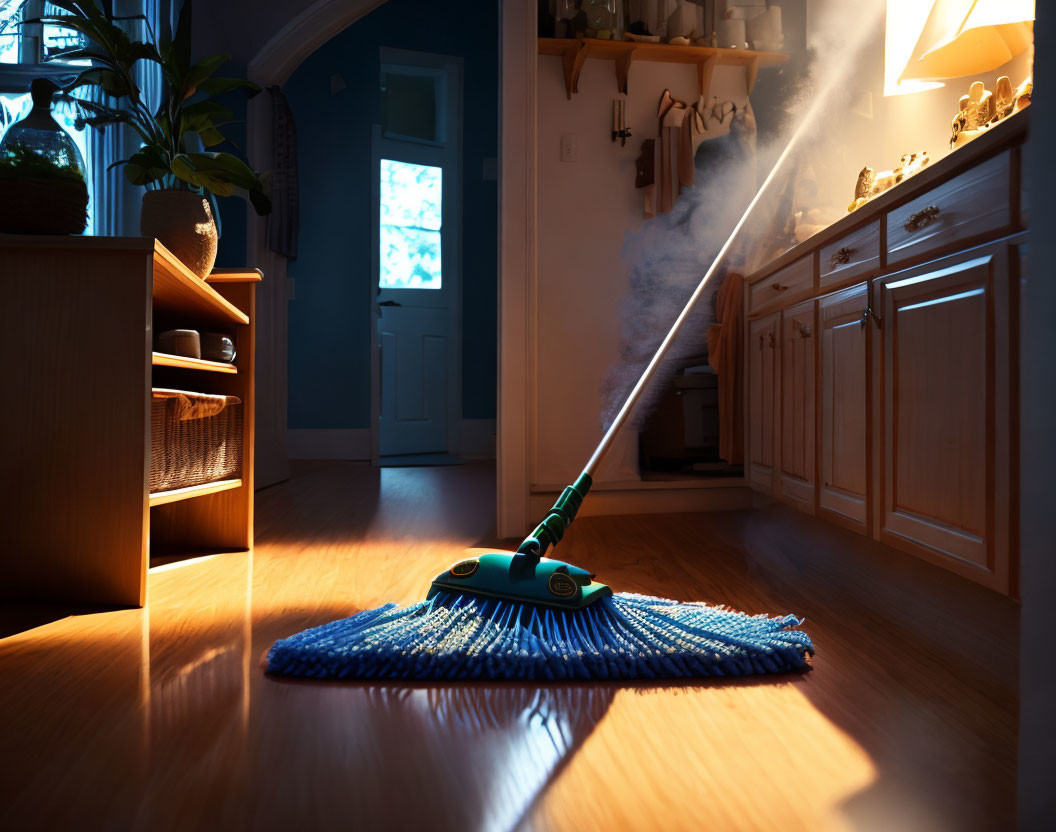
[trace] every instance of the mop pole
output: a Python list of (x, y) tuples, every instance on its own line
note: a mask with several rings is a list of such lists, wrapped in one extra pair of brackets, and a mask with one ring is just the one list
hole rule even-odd
[(518, 548), (518, 553), (535, 558), (542, 557), (548, 548), (557, 544), (574, 518), (593, 482), (593, 478), (620, 430), (626, 422), (642, 394), (652, 380), (665, 356), (676, 339), (683, 325), (759, 201), (770, 185), (804, 130), (802, 124), (782, 151), (762, 184), (743, 213), (653, 355), (645, 369), (635, 384), (574, 484), (566, 487), (546, 517)]

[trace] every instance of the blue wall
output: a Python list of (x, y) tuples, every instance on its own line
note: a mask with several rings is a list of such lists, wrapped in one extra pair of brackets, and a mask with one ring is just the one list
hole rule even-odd
[[(283, 89), (296, 119), (300, 196), (299, 257), (290, 263), (288, 273), (296, 282), (296, 297), (289, 306), (289, 427), (293, 429), (365, 428), (370, 426), (370, 325), (371, 249), (376, 243), (371, 234), (371, 125), (379, 120), (379, 46), (462, 56), (464, 63), (463, 187), (463, 417), (495, 418), (496, 396), (497, 234), (497, 182), (483, 180), (483, 160), (498, 157), (498, 3), (459, 5), (422, 0), (390, 0), (319, 49), (300, 66)], [(332, 96), (330, 78), (339, 72), (347, 87)]]

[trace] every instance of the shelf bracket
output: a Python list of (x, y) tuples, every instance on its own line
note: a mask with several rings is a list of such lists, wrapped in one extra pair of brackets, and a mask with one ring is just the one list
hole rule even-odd
[(621, 54), (615, 59), (615, 68), (618, 90), (619, 93), (627, 95), (628, 90), (628, 78), (631, 65), (634, 59), (634, 54), (635, 50), (632, 48)]
[(591, 50), (591, 46), (582, 39), (578, 39), (573, 46), (566, 50), (562, 55), (562, 64), (567, 98), (571, 100), (573, 93), (578, 92), (578, 80), (586, 60)]
[(710, 87), (714, 69), (718, 62), (718, 57), (713, 55), (709, 57), (701, 63), (696, 64), (699, 94), (706, 104), (709, 98)]

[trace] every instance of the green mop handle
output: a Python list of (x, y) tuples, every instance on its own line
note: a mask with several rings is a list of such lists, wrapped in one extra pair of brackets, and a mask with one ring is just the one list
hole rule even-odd
[(518, 548), (518, 554), (537, 560), (544, 555), (549, 547), (554, 546), (561, 540), (567, 527), (572, 523), (592, 483), (591, 475), (583, 471), (573, 485), (567, 486), (541, 523), (537, 526)]
[(575, 484), (567, 487), (546, 517), (517, 549), (518, 553), (538, 559), (544, 555), (548, 547), (557, 544), (574, 518), (593, 481), (593, 477), (619, 431), (627, 420), (638, 400), (653, 378), (687, 318), (703, 293), (706, 286), (727, 255), (735, 239), (788, 156), (804, 129), (805, 124), (800, 126), (780, 154), (769, 173), (708, 268), (609, 426)]

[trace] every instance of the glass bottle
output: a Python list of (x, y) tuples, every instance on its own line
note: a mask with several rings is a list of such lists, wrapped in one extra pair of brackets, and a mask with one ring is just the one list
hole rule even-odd
[(88, 198), (86, 166), (74, 140), (51, 115), (52, 99), (58, 87), (49, 79), (34, 79), (31, 88), (33, 107), (25, 117), (11, 126), (0, 141), (0, 183), (6, 180), (5, 191), (9, 198), (16, 194), (23, 203), (18, 210), (22, 215), (14, 219), (6, 216), (4, 225), (15, 225), (3, 230), (56, 233), (82, 233), (86, 227)]
[(51, 111), (53, 93), (58, 89), (54, 83), (47, 79), (35, 79), (32, 83), (31, 91), (33, 107), (25, 117), (11, 126), (0, 142), (0, 157), (9, 158), (19, 152), (18, 148), (34, 152), (59, 168), (69, 168), (79, 174), (82, 181), (87, 181), (87, 171), (80, 153), (74, 141), (52, 116)]

